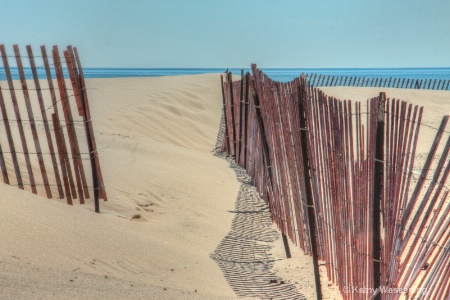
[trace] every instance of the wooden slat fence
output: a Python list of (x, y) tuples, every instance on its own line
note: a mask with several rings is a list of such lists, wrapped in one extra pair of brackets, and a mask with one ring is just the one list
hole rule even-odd
[[(3, 126), (0, 129), (0, 165), (4, 183), (17, 186), (21, 189), (30, 189), (33, 194), (41, 193), (48, 198), (65, 198), (68, 204), (73, 204), (73, 200), (78, 198), (81, 204), (91, 197), (90, 192), (93, 190), (97, 213), (99, 211), (98, 199), (107, 200), (94, 134), (86, 85), (82, 68), (77, 49), (69, 46), (61, 53), (57, 46), (53, 47), (49, 58), (45, 45), (40, 47), (41, 55), (35, 56), (30, 45), (26, 47), (27, 56), (22, 56), (18, 45), (13, 46), (14, 55), (9, 55), (4, 45), (0, 45), (0, 53), (2, 60), (0, 71), (6, 79), (5, 83), (0, 80), (0, 107)], [(17, 67), (19, 78), (13, 78), (12, 65)], [(41, 67), (45, 70), (45, 77), (38, 72)], [(92, 175), (85, 173), (86, 166), (91, 169)], [(88, 183), (88, 179), (92, 180), (92, 184)], [(79, 140), (80, 135), (85, 137)]]
[(223, 84), (226, 127), (223, 147), (250, 175), (259, 193), (269, 204), (272, 219), (278, 228), (306, 253), (325, 263), (328, 279), (338, 285), (344, 299), (398, 299), (406, 297), (410, 299), (448, 299), (450, 286), (450, 205), (449, 201), (450, 143), (448, 116), (443, 117), (440, 127), (435, 129), (436, 136), (425, 163), (417, 169), (416, 158), (422, 124), (423, 108), (397, 99), (387, 99), (384, 93), (363, 102), (337, 99), (326, 95), (304, 75), (286, 83), (273, 81), (253, 65), (253, 76), (247, 73), (240, 80), (232, 81), (231, 73), (227, 73)]
[(444, 79), (423, 79), (401, 78), (380, 78), (370, 77), (348, 76), (340, 76), (326, 75), (314, 73), (305, 74), (305, 78), (309, 81), (310, 85), (316, 87), (340, 86), (359, 87), (378, 87), (391, 88), (414, 89), (444, 90), (449, 90), (450, 84), (450, 80)]

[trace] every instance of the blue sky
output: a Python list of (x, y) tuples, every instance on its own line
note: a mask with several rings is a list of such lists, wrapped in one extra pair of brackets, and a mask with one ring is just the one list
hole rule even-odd
[(29, 43), (38, 51), (38, 46), (42, 44), (49, 46), (56, 44), (62, 47), (71, 44), (78, 47), (85, 67), (180, 67), (248, 67), (252, 61), (265, 68), (278, 67), (450, 67), (450, 0), (444, 0), (282, 0), (118, 0), (0, 0), (0, 41), (10, 49), (16, 43), (23, 47)]

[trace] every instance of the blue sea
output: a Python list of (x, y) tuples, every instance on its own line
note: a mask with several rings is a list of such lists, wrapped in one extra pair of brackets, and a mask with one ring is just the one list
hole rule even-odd
[[(261, 68), (270, 78), (275, 80), (285, 82), (293, 79), (303, 73), (308, 74), (318, 74), (336, 76), (353, 76), (371, 78), (391, 78), (434, 79), (439, 79), (450, 80), (450, 68), (290, 68)], [(133, 77), (145, 77), (168, 76), (187, 75), (211, 73), (223, 73), (227, 68), (189, 68), (185, 69), (167, 68), (150, 68), (146, 69), (142, 68), (84, 68), (84, 73), (86, 78), (110, 78)], [(13, 79), (19, 79), (17, 68), (11, 68)], [(236, 68), (231, 68), (228, 70), (237, 75), (240, 75), (242, 69)], [(45, 71), (42, 67), (37, 69), (40, 77), (45, 78)], [(30, 68), (25, 68), (25, 73), (27, 78), (32, 79)], [(0, 80), (6, 80), (3, 68), (0, 67)], [(244, 69), (245, 72), (251, 72), (251, 69)], [(65, 72), (66, 77), (69, 75)]]

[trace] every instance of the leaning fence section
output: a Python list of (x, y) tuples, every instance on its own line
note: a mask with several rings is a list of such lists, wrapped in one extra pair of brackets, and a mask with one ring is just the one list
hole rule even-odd
[(398, 299), (405, 296), (411, 299), (447, 299), (450, 287), (450, 204), (448, 199), (450, 164), (450, 139), (448, 127), (448, 116), (443, 117), (441, 124), (434, 130), (435, 138), (422, 164), (417, 162), (423, 116), (423, 108), (397, 99), (389, 99), (383, 92), (364, 102), (337, 99), (326, 95), (304, 76), (287, 83), (273, 81), (253, 65), (253, 76), (247, 73), (234, 82), (230, 73), (226, 73), (223, 83), (225, 129), (224, 150), (235, 158), (238, 163), (247, 170), (261, 196), (268, 202), (273, 220), (280, 230), (315, 260), (316, 283), (321, 284), (318, 279), (317, 260), (325, 261), (328, 278), (339, 286), (342, 296), (347, 299), (369, 299), (373, 294), (380, 299)]
[[(82, 204), (94, 194), (97, 212), (99, 199), (107, 200), (94, 133), (86, 85), (80, 59), (76, 48), (69, 46), (61, 53), (56, 45), (48, 53), (45, 46), (41, 46), (39, 55), (35, 56), (31, 46), (26, 46), (26, 55), (22, 55), (18, 46), (13, 45), (13, 53), (8, 53), (4, 45), (0, 45), (1, 64), (0, 71), (6, 80), (0, 82), (0, 108), (1, 114), (0, 137), (0, 165), (4, 183), (51, 198), (65, 199), (71, 205), (76, 198)], [(19, 75), (17, 79), (12, 76), (16, 69)]]

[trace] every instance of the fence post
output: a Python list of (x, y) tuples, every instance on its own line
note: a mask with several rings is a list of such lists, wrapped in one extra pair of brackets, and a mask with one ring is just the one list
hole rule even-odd
[(86, 90), (86, 84), (84, 79), (84, 75), (80, 60), (77, 49), (70, 46), (68, 48), (70, 55), (71, 60), (76, 61), (76, 67), (74, 62), (74, 68), (77, 69), (80, 86), (81, 96), (82, 94), (82, 100), (81, 102), (83, 110), (85, 127), (86, 132), (90, 132), (86, 136), (88, 140), (88, 145), (93, 150), (90, 150), (91, 160), (91, 164), (93, 177), (94, 191), (94, 198), (96, 202), (95, 206), (96, 212), (99, 212), (99, 203), (98, 199), (103, 199), (103, 201), (108, 201), (106, 193), (98, 154), (97, 145), (95, 139), (94, 132), (92, 124), (92, 118), (89, 105), (89, 102)]
[[(373, 286), (376, 291), (381, 285), (381, 196), (383, 181), (383, 169), (384, 147), (385, 108), (386, 94), (382, 91), (379, 96), (379, 104), (377, 118), (376, 145), (374, 176), (374, 188), (373, 211), (373, 271), (374, 281)], [(373, 299), (381, 299), (379, 294)]]
[(233, 155), (235, 158), (236, 161), (236, 150), (237, 146), (236, 139), (235, 118), (234, 101), (233, 92), (232, 77), (232, 73), (230, 70), (227, 74), (227, 79), (229, 84), (230, 90), (230, 98), (231, 116), (232, 126), (233, 144), (232, 146), (234, 150)]
[(223, 113), (225, 126), (224, 131), (224, 137), (226, 140), (227, 151), (229, 152), (231, 151), (230, 147), (229, 136), (227, 118), (226, 109), (226, 105), (224, 88), (224, 84), (223, 75), (220, 76), (221, 80), (222, 95), (223, 101)]
[(243, 164), (244, 169), (247, 169), (247, 143), (248, 123), (248, 117), (249, 111), (248, 113), (249, 107), (249, 78), (250, 76), (248, 72), (245, 75), (245, 99), (243, 99), (244, 103), (244, 119), (245, 117), (244, 125), (245, 123), (244, 132), (244, 166)]
[(243, 98), (244, 78), (244, 71), (245, 70), (241, 69), (240, 89), (239, 110), (239, 126), (238, 130), (239, 130), (237, 143), (236, 146), (239, 155), (236, 156), (237, 164), (240, 165), (242, 153), (242, 131), (243, 125), (242, 127), (243, 119)]
[(282, 235), (283, 242), (286, 254), (287, 259), (288, 258), (291, 258), (291, 254), (289, 245), (288, 240), (286, 234), (282, 233), (281, 235)]
[[(318, 300), (322, 300), (322, 295), (320, 278), (318, 261), (318, 257), (315, 224), (315, 209), (313, 204), (311, 183), (311, 179), (309, 171), (309, 166), (307, 149), (308, 136), (307, 131), (301, 129), (301, 141), (303, 158), (304, 177), (306, 193), (306, 199), (307, 203), (310, 238), (311, 249), (313, 258), (313, 264), (316, 288), (316, 295)], [(298, 101), (300, 118), (300, 128), (305, 129), (307, 128), (304, 105), (305, 93), (306, 88), (304, 78), (301, 78), (300, 82), (300, 86), (298, 88)]]

